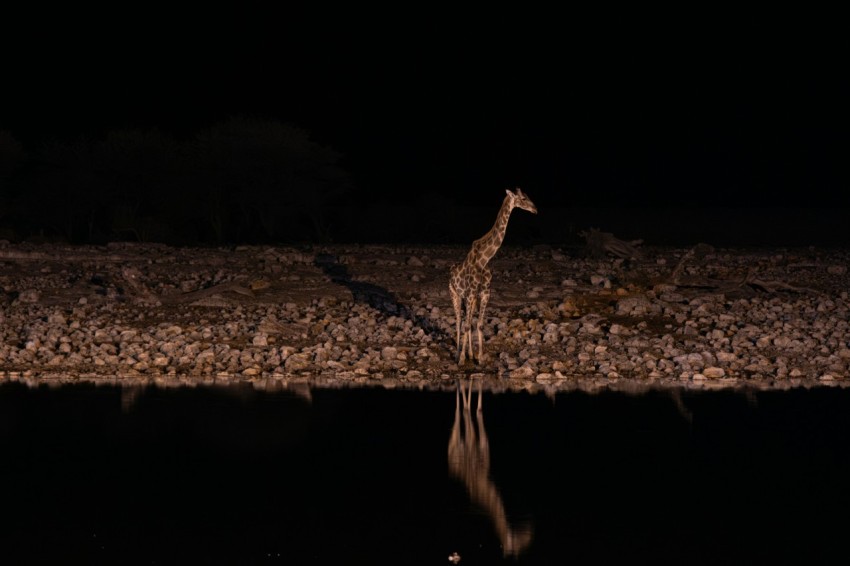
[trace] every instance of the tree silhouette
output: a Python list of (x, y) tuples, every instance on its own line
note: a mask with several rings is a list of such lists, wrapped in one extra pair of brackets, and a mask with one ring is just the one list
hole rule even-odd
[(6, 224), (11, 220), (13, 213), (12, 206), (13, 194), (12, 177), (22, 166), (26, 157), (22, 146), (9, 132), (0, 130), (0, 226), (3, 232), (11, 233), (13, 230)]
[(172, 194), (179, 191), (181, 182), (185, 181), (186, 173), (182, 166), (182, 148), (176, 141), (156, 130), (145, 131), (130, 130), (110, 132), (104, 141), (96, 146), (96, 157), (101, 176), (99, 180), (102, 184), (101, 194), (108, 205), (108, 221), (111, 232), (119, 236), (128, 234), (140, 241), (170, 239), (174, 237), (171, 227), (179, 225), (179, 221), (173, 217)]
[(329, 238), (328, 206), (349, 188), (348, 175), (339, 164), (342, 156), (337, 151), (312, 141), (307, 131), (285, 123), (237, 116), (199, 132), (192, 153), (201, 176), (194, 194), (202, 206), (200, 211), (220, 241), (226, 237), (225, 229), (228, 223), (234, 232), (230, 236), (240, 240), (256, 240)]
[(97, 182), (93, 148), (94, 142), (88, 138), (82, 137), (69, 142), (53, 141), (43, 144), (35, 154), (33, 175), (27, 179), (28, 189), (20, 193), (18, 201), (19, 208), (24, 211), (31, 226), (41, 232), (70, 241), (90, 239), (94, 230), (97, 209), (102, 201), (101, 192), (102, 186)]
[[(202, 131), (186, 141), (178, 141), (158, 131), (124, 130), (108, 132), (102, 139), (80, 138), (43, 144), (34, 156), (31, 174), (22, 180), (16, 192), (4, 188), (0, 196), (12, 198), (27, 219), (21, 223), (28, 232), (46, 232), (70, 241), (89, 241), (111, 238), (176, 242), (201, 240), (250, 242), (282, 240), (330, 239), (328, 207), (349, 188), (348, 176), (339, 164), (341, 154), (311, 140), (307, 131), (284, 123), (235, 116)], [(0, 181), (7, 162), (14, 162), (15, 145), (8, 136), (0, 139)]]
[(103, 237), (131, 237), (138, 240), (150, 239), (154, 235), (163, 236), (167, 231), (156, 234), (154, 227), (164, 225), (159, 219), (167, 207), (166, 196), (174, 190), (178, 172), (179, 146), (175, 141), (157, 131), (126, 130), (109, 132), (104, 139), (80, 138), (70, 141), (54, 141), (43, 145), (37, 152), (35, 175), (29, 180), (33, 189), (22, 196), (21, 203), (41, 228), (54, 232), (66, 239), (91, 241)]

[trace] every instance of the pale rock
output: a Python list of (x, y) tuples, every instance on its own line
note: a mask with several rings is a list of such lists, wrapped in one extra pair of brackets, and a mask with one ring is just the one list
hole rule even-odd
[(527, 365), (523, 365), (511, 371), (509, 375), (510, 378), (521, 379), (526, 379), (531, 378), (534, 374), (534, 370)]

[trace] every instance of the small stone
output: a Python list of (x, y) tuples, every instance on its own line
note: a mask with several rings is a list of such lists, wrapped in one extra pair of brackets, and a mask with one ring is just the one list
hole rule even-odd
[(40, 300), (41, 294), (37, 289), (28, 289), (20, 292), (18, 296), (18, 300), (23, 303), (36, 303)]
[(712, 379), (716, 379), (721, 378), (725, 376), (725, 371), (723, 368), (715, 367), (708, 367), (703, 370), (702, 373), (706, 378)]
[(309, 361), (306, 354), (302, 353), (296, 353), (298, 354), (293, 354), (287, 357), (284, 366), (287, 372), (294, 372), (303, 370), (309, 368)]
[(513, 370), (509, 374), (509, 378), (522, 379), (526, 379), (531, 378), (534, 374), (534, 370), (526, 364)]
[(138, 331), (131, 329), (129, 330), (125, 330), (120, 333), (120, 338), (121, 342), (128, 342), (134, 339), (138, 336)]
[(285, 359), (297, 352), (297, 348), (288, 345), (280, 346), (279, 353), (282, 359)]
[(381, 354), (382, 359), (388, 361), (394, 360), (397, 358), (398, 352), (397, 348), (391, 346), (387, 346), (382, 349)]

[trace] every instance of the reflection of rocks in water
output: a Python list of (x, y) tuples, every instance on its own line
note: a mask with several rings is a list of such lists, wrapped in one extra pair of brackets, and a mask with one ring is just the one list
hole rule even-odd
[(306, 401), (308, 404), (312, 404), (312, 392), (310, 384), (305, 382), (295, 382), (287, 384), (286, 390), (290, 391), (300, 398)]
[(693, 413), (685, 404), (682, 398), (682, 393), (680, 389), (670, 389), (670, 396), (677, 410), (684, 420), (688, 422), (689, 425), (693, 424)]
[[(462, 382), (457, 383), (455, 420), (448, 447), (449, 472), (464, 483), (473, 502), (481, 506), (487, 513), (493, 522), (502, 545), (505, 556), (519, 556), (531, 542), (533, 531), (530, 524), (514, 525), (509, 521), (500, 492), (490, 477), (490, 458), (489, 443), (483, 419), (481, 384), (479, 380), (478, 400), (475, 424), (471, 417), (472, 382), (470, 379), (469, 392), (464, 391)], [(461, 411), (461, 396), (463, 400), (463, 408)]]
[[(218, 391), (237, 398), (244, 404), (253, 401), (260, 390), (270, 392), (287, 391), (308, 404), (312, 404), (312, 385), (308, 382), (286, 382), (275, 380), (269, 381), (277, 387), (270, 387), (265, 383), (259, 383), (263, 386), (258, 388), (258, 383), (242, 383), (238, 382), (225, 385), (211, 385)], [(138, 402), (149, 387), (157, 388), (155, 383), (137, 383), (132, 385), (125, 385), (120, 388), (120, 400), (122, 412), (128, 414), (132, 412)], [(30, 383), (31, 388), (36, 386)]]
[(144, 390), (144, 386), (121, 387), (121, 409), (124, 414), (130, 413)]

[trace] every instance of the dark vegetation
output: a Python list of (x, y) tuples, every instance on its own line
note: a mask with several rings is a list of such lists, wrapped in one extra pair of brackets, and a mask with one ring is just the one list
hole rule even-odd
[(265, 242), (307, 239), (320, 241), (330, 239), (329, 209), (342, 202), (351, 185), (347, 172), (340, 166), (341, 153), (312, 141), (307, 131), (284, 123), (240, 117), (234, 117), (180, 140), (156, 130), (111, 131), (96, 139), (82, 137), (67, 141), (54, 141), (26, 150), (8, 133), (0, 132), (0, 237), (11, 240), (39, 238), (77, 243), (91, 243), (119, 240), (185, 243)]

